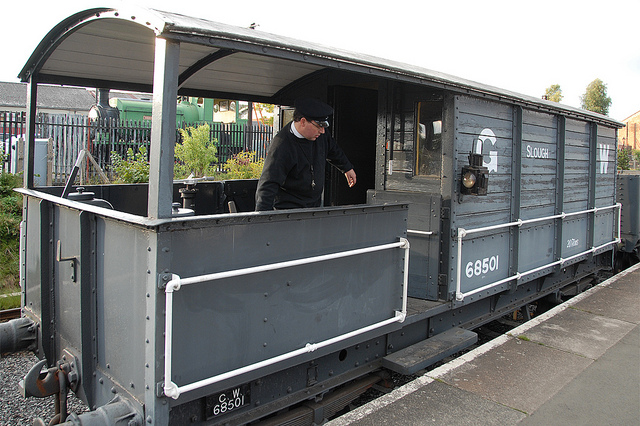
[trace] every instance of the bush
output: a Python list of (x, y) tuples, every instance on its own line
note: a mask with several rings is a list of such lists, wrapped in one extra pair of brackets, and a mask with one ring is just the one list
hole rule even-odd
[(4, 198), (7, 197), (22, 200), (22, 196), (14, 191), (14, 187), (15, 188), (23, 187), (23, 180), (22, 173), (18, 174), (13, 174), (4, 172), (0, 174), (0, 198)]
[(224, 169), (227, 173), (225, 178), (230, 179), (255, 179), (260, 177), (264, 164), (264, 160), (262, 159), (255, 161), (256, 153), (244, 151), (235, 155), (225, 163)]
[(210, 126), (206, 124), (196, 128), (190, 126), (186, 129), (180, 129), (183, 141), (175, 145), (175, 157), (183, 164), (178, 164), (176, 168), (178, 173), (173, 172), (175, 176), (185, 173), (181, 170), (183, 166), (188, 173), (193, 173), (194, 177), (202, 177), (212, 175), (215, 171), (211, 164), (217, 162), (217, 147), (215, 146), (216, 140), (210, 141)]
[(629, 170), (630, 166), (631, 158), (630, 152), (626, 149), (620, 149), (617, 153), (617, 164), (618, 164), (617, 168), (620, 170)]
[[(19, 241), (20, 223), (22, 219), (22, 208), (23, 202), (22, 195), (13, 190), (17, 187), (22, 187), (22, 176), (19, 174), (15, 175), (8, 173), (2, 173), (0, 176), (0, 292), (6, 292), (19, 291)], [(15, 307), (19, 306), (19, 299), (18, 303)]]
[(149, 178), (149, 170), (150, 166), (147, 157), (147, 147), (141, 146), (136, 154), (131, 147), (128, 149), (126, 159), (123, 159), (118, 153), (114, 152), (111, 153), (111, 168), (116, 176), (114, 180), (115, 183), (139, 183), (148, 182)]

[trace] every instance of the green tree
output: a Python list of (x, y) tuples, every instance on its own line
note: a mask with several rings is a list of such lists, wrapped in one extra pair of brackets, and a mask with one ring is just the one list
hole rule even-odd
[(264, 124), (268, 125), (273, 126), (274, 118), (273, 114), (274, 114), (275, 109), (275, 105), (271, 104), (262, 104), (262, 105), (267, 112), (271, 114), (271, 116), (265, 119), (265, 120)]
[(214, 172), (211, 164), (217, 162), (217, 148), (214, 143), (216, 141), (210, 141), (210, 126), (206, 124), (196, 128), (190, 126), (186, 129), (180, 129), (183, 141), (175, 145), (175, 157), (183, 163), (190, 172), (194, 174), (194, 177), (201, 177), (206, 176)]
[(617, 168), (620, 170), (629, 170), (630, 166), (631, 155), (629, 150), (625, 149), (621, 149), (617, 151)]
[(580, 97), (581, 103), (581, 107), (584, 109), (602, 114), (607, 116), (611, 102), (611, 98), (607, 96), (607, 89), (605, 84), (598, 77), (587, 86), (585, 94)]
[(562, 90), (559, 84), (554, 84), (550, 86), (545, 90), (545, 99), (555, 102), (559, 102), (563, 99)]

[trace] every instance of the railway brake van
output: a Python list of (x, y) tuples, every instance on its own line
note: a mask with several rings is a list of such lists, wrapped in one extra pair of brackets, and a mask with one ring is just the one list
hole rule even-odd
[[(97, 8), (79, 12), (53, 28), (33, 53), (19, 75), (28, 85), (29, 123), (21, 241), (23, 313), (18, 349), (30, 348), (41, 358), (20, 384), (26, 397), (57, 397), (57, 421), (76, 421), (102, 416), (114, 424), (140, 425), (321, 423), (340, 412), (350, 401), (393, 371), (411, 375), (477, 341), (472, 329), (543, 298), (555, 299), (590, 286), (600, 271), (611, 268), (615, 246), (620, 240), (620, 206), (615, 199), (616, 133), (621, 124), (605, 116), (479, 84), (421, 68), (177, 14), (144, 9)], [(322, 208), (253, 212), (256, 181), (173, 181), (176, 98), (181, 95), (243, 100), (289, 106), (299, 97), (316, 97), (335, 108), (330, 130), (353, 164), (359, 178), (356, 187), (348, 188), (338, 170), (327, 169)], [(72, 177), (64, 187), (35, 187), (33, 177), (35, 107), (40, 84), (60, 84), (153, 93), (149, 184), (91, 185), (79, 189)], [(73, 392), (87, 403), (92, 413), (67, 414), (66, 392)]]

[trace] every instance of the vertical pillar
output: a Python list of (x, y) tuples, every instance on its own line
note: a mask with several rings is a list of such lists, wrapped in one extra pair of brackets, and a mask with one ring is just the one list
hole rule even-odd
[(388, 96), (390, 95), (391, 91), (387, 82), (383, 81), (380, 84), (378, 101), (377, 132), (375, 171), (375, 190), (380, 191), (384, 190), (385, 183), (386, 151), (386, 143), (388, 139)]
[(27, 117), (26, 135), (24, 155), (24, 187), (29, 189), (34, 187), (34, 171), (35, 137), (35, 126), (37, 97), (37, 84), (32, 76), (27, 84), (27, 102), (26, 106), (27, 110)]
[[(521, 195), (522, 153), (523, 113), (522, 106), (515, 106), (513, 112), (512, 137), (513, 141), (512, 148), (511, 196), (511, 206), (510, 221), (513, 222), (521, 218)], [(520, 227), (509, 227), (511, 252), (509, 270), (509, 275), (515, 275), (519, 270), (520, 236)], [(517, 280), (513, 280), (511, 286), (511, 291), (515, 291), (517, 287)]]
[(170, 218), (173, 198), (173, 187), (174, 146), (176, 139), (176, 115), (179, 55), (180, 47), (179, 42), (168, 40), (161, 38), (156, 38), (153, 93), (149, 186), (148, 211), (147, 216), (153, 218)]
[(244, 151), (252, 151), (253, 131), (253, 102), (248, 102), (248, 119), (246, 125), (246, 129), (244, 145)]
[[(598, 125), (593, 121), (590, 125), (589, 145), (590, 149), (589, 156), (589, 184), (588, 205), (588, 209), (593, 209), (596, 205), (596, 196), (597, 176), (600, 172), (599, 163), (603, 161), (602, 157), (598, 162)], [(593, 247), (595, 239), (595, 213), (593, 212), (588, 214), (587, 229), (587, 249)]]
[[(564, 193), (565, 171), (565, 153), (566, 131), (566, 117), (561, 115), (557, 117), (557, 129), (556, 180), (556, 191), (555, 214), (558, 215), (564, 212)], [(554, 257), (556, 261), (562, 257), (564, 244), (562, 244), (563, 230), (563, 218), (557, 218), (555, 225), (555, 253)]]

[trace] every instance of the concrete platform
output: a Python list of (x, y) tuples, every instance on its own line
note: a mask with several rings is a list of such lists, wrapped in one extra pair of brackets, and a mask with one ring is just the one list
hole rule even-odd
[(329, 423), (333, 426), (352, 425), (503, 425), (520, 423), (524, 425), (575, 424), (586, 425), (640, 425), (640, 268), (639, 264), (581, 294), (484, 345), (426, 374), (398, 389)]

